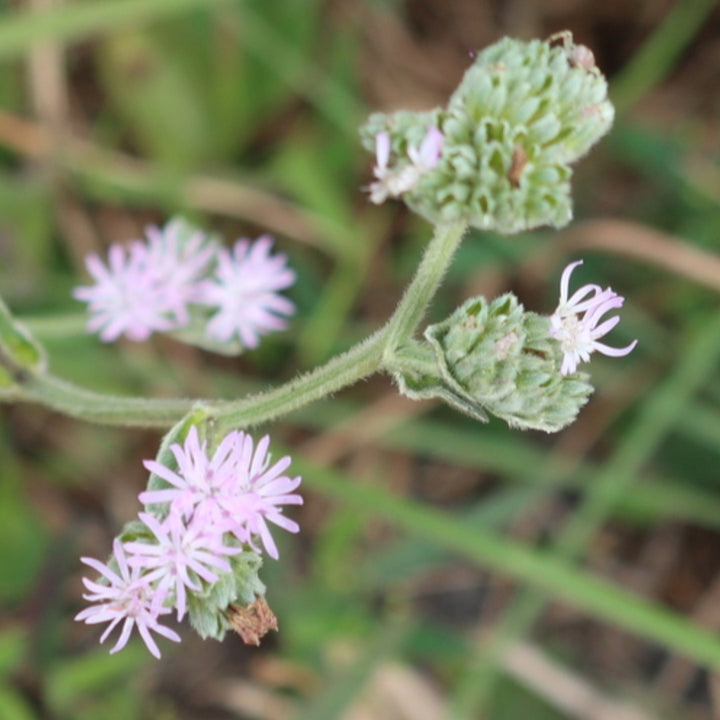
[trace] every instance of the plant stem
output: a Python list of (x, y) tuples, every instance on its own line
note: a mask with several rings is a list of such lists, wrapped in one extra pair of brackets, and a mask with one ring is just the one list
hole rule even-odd
[(259, 424), (288, 413), (334, 392), (376, 372), (379, 369), (388, 331), (384, 328), (342, 354), (332, 359), (326, 364), (279, 387), (238, 401), (230, 402), (226, 406), (211, 412), (221, 433), (233, 428), (246, 427)]
[(438, 288), (467, 228), (467, 223), (460, 222), (452, 224), (436, 226), (434, 235), (426, 250), (416, 274), (395, 311), (386, 326), (389, 334), (386, 346), (386, 355), (393, 352), (403, 341), (412, 337), (425, 312), (428, 305)]
[(105, 425), (167, 428), (172, 426), (191, 410), (198, 401), (190, 399), (156, 399), (137, 397), (123, 397), (95, 392), (53, 376), (44, 374), (32, 374), (22, 383), (20, 393), (14, 400), (38, 403), (74, 418)]

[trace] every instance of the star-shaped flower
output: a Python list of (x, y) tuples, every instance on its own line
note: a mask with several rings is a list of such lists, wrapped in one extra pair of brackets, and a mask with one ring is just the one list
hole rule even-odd
[(620, 318), (616, 315), (605, 320), (601, 320), (607, 312), (622, 307), (625, 299), (610, 288), (603, 290), (598, 285), (586, 284), (569, 296), (569, 284), (572, 271), (584, 261), (580, 260), (569, 264), (562, 272), (559, 304), (550, 319), (550, 333), (561, 345), (563, 356), (561, 374), (566, 375), (575, 372), (580, 362), (589, 362), (591, 353), (596, 351), (608, 356), (619, 357), (629, 354), (636, 347), (637, 339), (622, 349), (611, 347), (598, 341), (619, 323)]
[(114, 653), (126, 646), (134, 627), (138, 631), (148, 649), (157, 659), (162, 655), (151, 633), (155, 632), (175, 642), (181, 641), (178, 633), (158, 623), (158, 617), (171, 612), (169, 608), (163, 606), (166, 594), (153, 586), (147, 576), (143, 575), (140, 567), (131, 567), (128, 563), (122, 543), (116, 538), (113, 544), (113, 552), (117, 565), (117, 572), (109, 565), (87, 556), (80, 560), (101, 574), (102, 580), (98, 582), (83, 578), (83, 583), (88, 591), (83, 597), (94, 604), (77, 614), (74, 619), (90, 624), (110, 622), (100, 638), (101, 644), (117, 625), (122, 622), (121, 634), (109, 653)]
[(131, 567), (143, 569), (147, 582), (157, 582), (156, 592), (166, 595), (170, 593), (177, 611), (177, 619), (182, 620), (187, 608), (187, 589), (200, 591), (199, 578), (210, 584), (217, 582), (219, 573), (229, 573), (232, 568), (224, 556), (240, 553), (242, 548), (223, 546), (221, 538), (212, 528), (205, 528), (203, 523), (196, 521), (186, 524), (178, 513), (170, 513), (162, 523), (149, 513), (139, 513), (140, 520), (152, 531), (153, 539), (147, 542), (139, 541), (125, 543), (125, 549), (133, 555), (128, 562)]
[(208, 337), (221, 342), (228, 342), (237, 337), (244, 346), (251, 349), (259, 346), (259, 337), (270, 332), (285, 329), (286, 323), (283, 317), (294, 313), (295, 307), (291, 301), (278, 293), (295, 283), (295, 273), (286, 266), (286, 256), (281, 254), (270, 255), (273, 239), (265, 234), (252, 243), (246, 239), (238, 240), (231, 253), (225, 249), (219, 251), (214, 279), (202, 283), (199, 290), (198, 302), (219, 308), (209, 321), (206, 330)]

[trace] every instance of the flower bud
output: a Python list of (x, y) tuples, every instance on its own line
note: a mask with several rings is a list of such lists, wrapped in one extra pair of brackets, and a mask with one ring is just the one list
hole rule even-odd
[(443, 322), (426, 328), (425, 336), (433, 348), (443, 377), (448, 385), (458, 394), (463, 394), (481, 405), (489, 412), (507, 421), (510, 426), (525, 429), (538, 429), (550, 432), (558, 431), (573, 421), (593, 390), (584, 373), (561, 375), (562, 353), (559, 343), (550, 336), (549, 318), (525, 311), (514, 295), (506, 294), (489, 303), (484, 297), (471, 298)]
[(589, 49), (574, 45), (568, 32), (559, 45), (554, 40), (526, 42), (505, 38), (479, 53), (445, 108), (422, 113), (398, 112), (390, 115), (374, 114), (360, 132), (366, 149), (375, 150), (378, 133), (388, 133), (392, 155), (384, 167), (386, 177), (400, 177), (411, 162), (410, 156), (433, 126), (444, 136), (439, 161), (403, 187), (402, 196), (407, 205), (433, 223), (463, 220), (478, 228), (509, 234), (544, 225), (562, 227), (571, 221), (570, 164), (586, 153), (609, 129), (615, 112), (607, 97), (607, 83), (595, 65), (590, 63)]
[(402, 349), (390, 367), (403, 393), (414, 399), (438, 397), (458, 409), (480, 420), (487, 420), (484, 410), (503, 419), (512, 427), (556, 432), (571, 423), (593, 390), (585, 373), (561, 374), (563, 355), (559, 342), (550, 337), (550, 318), (526, 311), (513, 294), (506, 294), (489, 303), (484, 297), (471, 298), (443, 322), (428, 327), (424, 334), (430, 346), (411, 345)]

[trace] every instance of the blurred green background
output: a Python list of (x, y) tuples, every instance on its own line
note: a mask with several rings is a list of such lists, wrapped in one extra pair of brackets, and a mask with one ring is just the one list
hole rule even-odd
[[(372, 160), (358, 147), (357, 126), (371, 110), (421, 109), (444, 103), (475, 51), (504, 35), (541, 38), (566, 27), (594, 51), (619, 109), (614, 131), (575, 169), (575, 222), (564, 230), (504, 238), (475, 232), (467, 238), (430, 315), (437, 321), (470, 295), (515, 291), (528, 308), (549, 314), (556, 304), (559, 274), (568, 261), (584, 257), (583, 278), (611, 286), (628, 298), (613, 344), (639, 338), (638, 350), (623, 360), (593, 359), (595, 395), (574, 426), (555, 436), (510, 431), (499, 421), (482, 426), (435, 404), (405, 402), (382, 376), (292, 415), (271, 428), (277, 452), (289, 450), (305, 480), (306, 505), (296, 513), (303, 532), (282, 540), (280, 562), (268, 561), (262, 573), (281, 629), (255, 650), (231, 636), (222, 644), (201, 641), (190, 631), (156, 663), (138, 641), (114, 657), (96, 643), (100, 632), (71, 620), (82, 605), (79, 554), (107, 555), (114, 533), (138, 511), (136, 495), (145, 483), (141, 460), (155, 455), (159, 433), (92, 427), (33, 406), (4, 406), (0, 439), (0, 719), (237, 720), (643, 719), (720, 717), (720, 308), (720, 73), (720, 10), (707, 0), (617, 2), (501, 0), (30, 0), (2, 3), (0, 30), (0, 294), (46, 343), (54, 373), (97, 390), (158, 396), (238, 397), (313, 367), (383, 324), (408, 281), (432, 230), (396, 203), (371, 207), (361, 188), (370, 181)], [(290, 294), (299, 308), (291, 328), (240, 359), (220, 359), (165, 339), (105, 346), (84, 334), (82, 308), (69, 294), (85, 278), (83, 257), (178, 213), (233, 238), (271, 232), (300, 276)]]

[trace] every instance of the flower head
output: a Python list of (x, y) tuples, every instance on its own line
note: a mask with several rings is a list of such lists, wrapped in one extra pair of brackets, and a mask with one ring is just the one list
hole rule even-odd
[(563, 357), (560, 346), (550, 335), (550, 318), (526, 310), (513, 294), (508, 293), (489, 301), (481, 296), (469, 299), (442, 322), (428, 326), (424, 334), (430, 350), (418, 365), (412, 355), (409, 363), (400, 356), (393, 373), (402, 393), (414, 399), (437, 397), (459, 410), (481, 421), (488, 421), (488, 413), (505, 420), (511, 427), (557, 432), (573, 421), (593, 390), (582, 373), (567, 377), (559, 372)]
[(290, 532), (298, 532), (300, 526), (283, 514), (283, 505), (302, 505), (301, 495), (294, 493), (302, 479), (285, 475), (291, 461), (287, 456), (273, 463), (268, 452), (269, 436), (256, 443), (245, 432), (231, 431), (211, 455), (194, 424), (183, 443), (172, 443), (168, 449), (174, 470), (156, 459), (144, 462), (152, 474), (149, 489), (139, 495), (148, 510), (139, 514), (140, 522), (129, 523), (114, 544), (114, 561), (107, 565), (91, 558), (81, 559), (103, 576), (99, 582), (82, 579), (89, 592), (84, 598), (95, 603), (75, 617), (88, 623), (110, 622), (100, 642), (123, 620), (121, 635), (111, 653), (123, 648), (133, 628), (137, 627), (151, 653), (161, 656), (150, 631), (179, 642), (179, 635), (158, 623), (157, 618), (176, 609), (178, 621), (187, 615), (200, 636), (220, 639), (232, 625), (231, 614), (244, 606), (253, 606), (266, 590), (257, 573), (261, 564), (260, 543), (271, 557), (278, 559), (278, 550), (268, 528), (268, 521)]
[(196, 291), (196, 285), (215, 251), (202, 233), (197, 232), (186, 238), (181, 235), (182, 225), (175, 220), (162, 229), (150, 226), (147, 230), (147, 242), (136, 240), (126, 246), (114, 244), (110, 247), (107, 266), (95, 253), (86, 258), (86, 266), (96, 284), (76, 288), (73, 294), (75, 298), (88, 303), (90, 315), (88, 326), (90, 332), (99, 332), (102, 341), (111, 342), (123, 335), (134, 341), (146, 340), (153, 332), (167, 332), (184, 326), (189, 321), (188, 306)]
[(292, 478), (284, 475), (292, 460), (287, 455), (273, 464), (268, 453), (270, 439), (266, 435), (256, 445), (250, 435), (237, 431), (231, 432), (224, 438), (210, 459), (206, 453), (206, 444), (199, 442), (197, 429), (192, 427), (183, 445), (175, 443), (170, 448), (178, 466), (177, 472), (154, 460), (145, 461), (146, 468), (168, 483), (170, 487), (145, 491), (139, 495), (142, 503), (150, 504), (168, 503), (169, 515), (181, 516), (187, 523), (196, 522), (208, 533), (215, 533), (218, 537), (229, 531), (240, 541), (258, 550), (253, 538), (259, 537), (268, 554), (276, 560), (279, 553), (266, 524), (270, 522), (290, 532), (298, 532), (299, 526), (283, 514), (282, 505), (302, 505), (302, 497), (294, 492), (301, 483), (301, 477)]
[(584, 285), (569, 297), (569, 287), (570, 277), (575, 267), (581, 265), (583, 261), (577, 261), (568, 265), (562, 273), (559, 305), (550, 319), (550, 334), (560, 343), (563, 353), (561, 373), (567, 375), (575, 372), (580, 362), (589, 362), (591, 353), (598, 351), (607, 356), (620, 357), (628, 354), (636, 347), (637, 339), (623, 348), (610, 347), (598, 341), (619, 323), (620, 318), (616, 315), (605, 320), (601, 320), (608, 311), (621, 308), (625, 300), (610, 288), (603, 290), (599, 286), (592, 284)]
[(202, 591), (197, 578), (211, 584), (218, 580), (217, 572), (228, 573), (232, 570), (224, 556), (240, 553), (240, 548), (223, 546), (221, 537), (210, 528), (206, 530), (201, 522), (196, 520), (186, 525), (178, 513), (170, 513), (162, 523), (149, 513), (140, 513), (140, 519), (152, 533), (153, 539), (149, 542), (127, 542), (124, 548), (134, 555), (128, 561), (130, 566), (140, 568), (146, 572), (144, 579), (148, 582), (157, 581), (157, 592), (164, 595), (172, 591), (178, 620), (182, 619), (187, 609), (186, 590)]
[(219, 252), (215, 278), (200, 284), (198, 302), (219, 308), (207, 325), (207, 334), (210, 338), (223, 342), (231, 341), (236, 335), (246, 348), (258, 347), (260, 336), (286, 327), (286, 322), (281, 316), (294, 314), (294, 304), (277, 292), (292, 285), (295, 281), (295, 273), (286, 266), (286, 255), (270, 255), (273, 238), (265, 234), (252, 243), (247, 238), (237, 241), (231, 253), (224, 249)]
[(95, 253), (86, 258), (87, 269), (96, 281), (94, 285), (77, 287), (73, 293), (74, 297), (89, 304), (90, 318), (87, 329), (91, 332), (99, 332), (102, 341), (111, 342), (124, 335), (130, 340), (139, 341), (147, 339), (153, 332), (171, 330), (175, 324), (168, 314), (165, 299), (147, 272), (147, 249), (140, 243), (133, 243), (126, 247), (119, 245), (111, 245), (107, 267)]
[(390, 114), (374, 113), (360, 130), (363, 147), (376, 154), (375, 181), (369, 186), (371, 202), (379, 203), (390, 197), (400, 197), (408, 207), (434, 224), (464, 220), (471, 226), (508, 235), (543, 225), (562, 227), (572, 219), (571, 165), (580, 158), (610, 129), (615, 111), (607, 96), (607, 84), (588, 48), (574, 44), (571, 33), (563, 33), (544, 41), (504, 38), (472, 56), (474, 61), (445, 107), (419, 112), (399, 110)]
[(290, 478), (284, 474), (291, 462), (291, 457), (285, 456), (272, 465), (268, 451), (270, 436), (263, 437), (255, 446), (251, 436), (237, 431), (235, 435), (235, 452), (236, 472), (230, 484), (230, 492), (226, 507), (233, 521), (230, 529), (240, 539), (250, 543), (251, 547), (257, 550), (253, 540), (253, 536), (259, 536), (267, 553), (274, 559), (278, 559), (278, 550), (266, 523), (270, 522), (292, 533), (300, 531), (298, 524), (283, 514), (282, 505), (301, 505), (303, 501), (300, 495), (293, 493), (301, 483), (301, 477)]
[(129, 566), (122, 544), (117, 538), (113, 545), (113, 552), (118, 568), (117, 572), (108, 565), (92, 558), (84, 557), (80, 559), (100, 574), (103, 578), (99, 583), (83, 577), (83, 583), (89, 592), (83, 595), (84, 599), (96, 603), (76, 614), (75, 619), (90, 624), (110, 622), (100, 638), (101, 644), (118, 624), (123, 623), (119, 639), (109, 652), (114, 653), (125, 647), (135, 626), (149, 651), (158, 659), (161, 655), (151, 632), (157, 633), (175, 642), (179, 642), (180, 638), (174, 631), (158, 623), (158, 616), (170, 613), (170, 609), (163, 606), (165, 595), (164, 590), (153, 587), (148, 577), (142, 574), (141, 568)]

